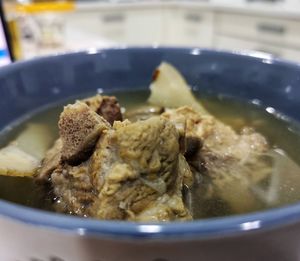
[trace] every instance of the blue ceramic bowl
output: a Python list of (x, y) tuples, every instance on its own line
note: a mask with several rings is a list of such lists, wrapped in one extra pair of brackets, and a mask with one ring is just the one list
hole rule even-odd
[[(89, 220), (31, 209), (6, 202), (0, 200), (0, 260), (86, 261), (129, 260), (169, 261), (180, 260), (300, 260), (300, 203), (280, 208), (252, 214), (182, 223), (156, 224), (142, 224), (123, 222)], [(273, 107), (291, 118), (300, 121), (300, 65), (267, 57), (257, 57), (253, 54), (239, 54), (197, 49), (159, 48), (126, 48), (124, 49), (111, 49), (78, 53), (42, 58), (13, 64), (0, 70), (0, 125), (1, 129), (28, 112), (69, 97), (94, 92), (100, 88), (105, 92), (145, 89), (149, 85), (154, 68), (162, 61), (168, 61), (177, 67), (196, 91), (207, 93), (224, 94), (247, 100), (259, 99), (265, 106)]]

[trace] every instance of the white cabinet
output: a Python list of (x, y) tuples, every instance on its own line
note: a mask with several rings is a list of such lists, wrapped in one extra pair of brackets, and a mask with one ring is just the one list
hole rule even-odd
[(123, 8), (121, 7), (110, 10), (101, 9), (93, 10), (79, 10), (68, 15), (66, 22), (67, 35), (69, 39), (79, 40), (90, 39), (91, 46), (95, 39), (118, 44), (141, 45), (151, 45), (155, 44), (164, 45), (212, 47), (213, 29), (213, 12), (207, 10), (187, 8), (156, 6), (145, 8), (135, 7), (129, 8)]
[(245, 15), (233, 13), (223, 13), (221, 12), (217, 14), (215, 23), (216, 29), (216, 33), (219, 35), (224, 35), (241, 38), (277, 45), (289, 47), (300, 48), (300, 20), (292, 20), (280, 18), (270, 18), (261, 16), (257, 16)]
[(300, 50), (295, 49), (276, 46), (265, 43), (264, 43), (257, 41), (250, 41), (248, 40), (225, 36), (216, 36), (215, 41), (215, 47), (219, 48), (220, 49), (235, 51), (240, 51), (251, 50), (271, 54), (276, 57), (281, 58), (287, 59), (300, 62)]
[(66, 20), (66, 26), (67, 38), (75, 43), (79, 43), (83, 42), (86, 47), (93, 46), (117, 44), (140, 45), (151, 45), (188, 46), (209, 48), (214, 47), (233, 50), (242, 50), (246, 49), (267, 52), (279, 57), (300, 61), (300, 18), (289, 19), (285, 17), (274, 17), (257, 15), (253, 12), (241, 11), (238, 10), (232, 11), (220, 8), (216, 9), (210, 6), (179, 5), (170, 3), (171, 4), (155, 4), (146, 6), (140, 5), (119, 5), (112, 8), (107, 7), (97, 8), (88, 8), (80, 9), (67, 15)]
[(66, 18), (66, 32), (68, 40), (81, 41), (87, 44), (91, 44), (95, 41), (119, 42), (123, 40), (125, 36), (126, 32), (126, 25), (125, 23), (127, 19), (126, 13), (122, 11), (118, 11), (94, 10), (84, 10), (82, 11), (78, 11), (68, 14)]
[(114, 11), (105, 11), (101, 12), (98, 16), (99, 24), (94, 26), (99, 26), (99, 34), (104, 38), (109, 40), (118, 42), (122, 42), (126, 35), (126, 23), (128, 19), (127, 14), (126, 12), (118, 10)]
[(226, 12), (217, 12), (215, 22), (215, 26), (214, 47), (225, 49), (242, 51), (240, 50), (254, 50), (272, 54), (274, 56), (296, 61), (300, 62), (300, 20), (293, 20), (279, 17), (273, 18), (267, 17)]
[(144, 9), (140, 8), (136, 8), (127, 11), (126, 14), (127, 18), (125, 22), (126, 30), (126, 37), (124, 38), (124, 42), (129, 44), (136, 45), (147, 45), (158, 44), (162, 43), (162, 40), (164, 36), (163, 23), (164, 25), (163, 16), (163, 11), (159, 8), (148, 8)]
[(116, 8), (113, 10), (100, 9), (94, 10), (80, 10), (73, 13), (69, 14), (66, 20), (66, 32), (69, 39), (75, 39), (84, 41), (86, 37), (88, 44), (92, 45), (96, 41), (102, 40), (102, 41), (120, 44), (143, 45), (149, 45), (153, 43), (161, 43), (163, 36), (163, 27), (162, 29), (163, 22), (162, 11), (158, 8), (149, 9), (135, 8)]
[(199, 8), (173, 8), (171, 9), (165, 10), (164, 16), (165, 20), (164, 31), (165, 31), (165, 35), (163, 43), (168, 45), (185, 46), (210, 47), (212, 46), (213, 30), (213, 19), (214, 15), (213, 12)]

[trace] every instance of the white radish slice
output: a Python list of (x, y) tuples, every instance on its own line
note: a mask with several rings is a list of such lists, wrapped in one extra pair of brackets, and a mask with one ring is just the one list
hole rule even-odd
[(35, 123), (31, 123), (26, 126), (26, 127), (23, 132), (20, 133), (20, 134), (13, 143), (22, 150), (27, 153), (41, 160), (44, 158), (45, 154), (53, 142), (53, 136), (50, 131), (48, 127), (46, 125)]
[(169, 108), (175, 108), (183, 106), (189, 106), (199, 112), (203, 114), (208, 114), (207, 112), (195, 98), (190, 88), (180, 72), (171, 65), (163, 61), (159, 66), (154, 73), (153, 80), (150, 86), (151, 94), (148, 101), (152, 104)]
[(41, 161), (44, 157), (46, 152), (51, 145), (53, 138), (47, 126), (40, 124), (32, 123), (27, 125), (23, 132), (11, 143), (7, 146), (1, 149), (0, 150), (0, 175), (13, 176), (27, 177), (31, 177), (35, 174), (36, 170), (39, 166)]
[(33, 176), (36, 170), (40, 163), (40, 160), (25, 152), (18, 147), (12, 144), (0, 150), (0, 175), (26, 177)]

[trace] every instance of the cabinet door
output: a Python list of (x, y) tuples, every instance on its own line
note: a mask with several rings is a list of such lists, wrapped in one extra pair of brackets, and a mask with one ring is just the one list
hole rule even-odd
[(126, 12), (126, 20), (125, 24), (126, 30), (126, 35), (125, 39), (126, 43), (134, 45), (146, 45), (161, 44), (164, 32), (163, 31), (163, 19), (161, 7), (157, 7), (141, 8), (135, 7), (137, 8), (132, 8)]
[(99, 29), (99, 22), (100, 24), (99, 16), (99, 12), (78, 11), (74, 11), (76, 12), (69, 13), (65, 15), (65, 24), (66, 34), (67, 38), (77, 39), (78, 38), (80, 39), (81, 36), (88, 36), (92, 37), (94, 36), (98, 36), (101, 31)]
[(260, 16), (254, 16), (231, 13), (225, 13), (219, 12), (216, 17), (216, 30), (217, 34), (248, 39), (250, 40), (259, 41), (272, 44), (276, 44), (282, 46), (292, 47), (300, 49), (300, 20), (291, 20), (280, 18), (271, 18)]
[(125, 24), (127, 18), (126, 13), (121, 10), (79, 10), (69, 14), (65, 16), (66, 24), (66, 35), (69, 40), (79, 41), (86, 42), (86, 44), (91, 44), (98, 41), (110, 42), (114, 42), (118, 43), (124, 41), (126, 30)]
[(229, 37), (221, 36), (217, 36), (215, 39), (215, 47), (222, 49), (234, 51), (240, 51), (251, 50), (273, 55), (275, 57), (287, 59), (298, 62), (300, 62), (300, 50), (292, 49), (293, 48), (276, 47), (272, 46), (272, 45), (256, 41), (249, 41), (241, 39)]
[(98, 25), (100, 31), (100, 35), (106, 39), (120, 43), (125, 42), (126, 36), (126, 25), (128, 18), (126, 10), (118, 9), (114, 10), (112, 10), (104, 11), (99, 14), (98, 19), (100, 20)]
[(186, 8), (188, 9), (181, 9), (172, 8), (165, 11), (164, 15), (165, 19), (165, 26), (164, 26), (166, 34), (165, 33), (164, 43), (170, 45), (198, 46), (201, 47), (212, 47), (213, 23), (213, 13), (209, 11), (198, 9)]

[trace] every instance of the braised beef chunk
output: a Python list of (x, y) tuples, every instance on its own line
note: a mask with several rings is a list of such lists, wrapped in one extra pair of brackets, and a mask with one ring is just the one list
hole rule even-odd
[(122, 116), (119, 104), (116, 98), (114, 97), (104, 97), (100, 106), (97, 110), (96, 112), (100, 115), (104, 117), (111, 125), (115, 122), (113, 121), (122, 121)]
[(36, 180), (43, 183), (49, 179), (50, 175), (58, 166), (61, 160), (65, 161), (73, 165), (79, 164), (83, 161), (89, 158), (96, 143), (102, 131), (109, 126), (108, 121), (111, 125), (116, 120), (122, 120), (121, 110), (117, 100), (115, 97), (97, 95), (92, 97), (79, 101), (72, 105), (66, 107), (61, 115), (59, 123), (60, 133), (61, 138), (56, 141), (54, 145), (47, 153), (39, 170)]
[(105, 130), (99, 139), (92, 155), (87, 161), (78, 166), (71, 166), (67, 164), (61, 164), (51, 175), (54, 192), (57, 197), (56, 210), (78, 215), (95, 217), (101, 219), (115, 219), (149, 221), (159, 221), (192, 219), (189, 212), (184, 205), (181, 192), (184, 178), (192, 175), (184, 158), (179, 154), (178, 134), (173, 125), (158, 117), (132, 124), (128, 121), (115, 123), (113, 127)]
[(91, 206), (95, 201), (97, 194), (94, 189), (91, 178), (89, 174), (89, 169), (88, 162), (85, 162), (77, 166), (71, 166), (67, 164), (61, 164), (55, 169), (51, 175), (51, 179), (53, 190), (55, 197), (55, 209), (59, 212), (71, 214), (85, 217), (92, 216), (90, 212)]
[(94, 111), (95, 113), (99, 109), (101, 105), (103, 100), (103, 96), (99, 95), (95, 95), (95, 96), (90, 97), (82, 100), (82, 102), (83, 102), (90, 107), (90, 109)]
[(44, 183), (48, 182), (51, 175), (54, 170), (58, 167), (61, 162), (62, 141), (63, 140), (59, 139), (58, 139), (55, 143), (51, 149), (49, 149), (45, 156), (45, 157), (42, 162), (41, 166), (36, 177), (36, 181), (40, 183)]
[(153, 117), (147, 120), (131, 123), (128, 121), (115, 123), (112, 130), (108, 131), (98, 142), (95, 152), (92, 157), (92, 166), (96, 171), (93, 172), (94, 184), (96, 184), (99, 190), (98, 201), (95, 216), (101, 219), (118, 219), (148, 221), (153, 220), (160, 221), (187, 219), (191, 218), (189, 213), (183, 203), (181, 191), (184, 175), (191, 170), (188, 168), (179, 168), (180, 154), (178, 140), (179, 136), (174, 126), (165, 120), (158, 117)]
[[(162, 117), (172, 122), (181, 131), (181, 123), (183, 116), (186, 120), (185, 131), (185, 137), (187, 146), (185, 153), (186, 159), (195, 175), (201, 174), (206, 181), (207, 199), (216, 198), (221, 198), (228, 203), (235, 213), (251, 211), (257, 203), (254, 193), (249, 188), (250, 184), (254, 185), (268, 176), (269, 163), (263, 160), (264, 154), (268, 152), (269, 148), (267, 141), (262, 135), (249, 128), (245, 128), (239, 133), (210, 115), (203, 115), (188, 107), (179, 107), (181, 108), (169, 110), (162, 115)], [(237, 193), (241, 197), (247, 199), (243, 202), (238, 200)], [(202, 194), (201, 200), (204, 200), (206, 196)]]
[(98, 139), (101, 134), (104, 130), (109, 128), (109, 123), (102, 117), (92, 110), (84, 102), (77, 101), (75, 104), (66, 106), (60, 117), (58, 125), (59, 125), (59, 131), (60, 137), (62, 141), (62, 149), (61, 153), (63, 161), (67, 162), (73, 165), (79, 164), (89, 158)]
[(112, 96), (106, 96), (96, 95), (96, 96), (83, 100), (90, 108), (104, 118), (112, 125), (114, 121), (122, 121), (122, 115), (120, 106), (116, 97)]
[(185, 139), (185, 154), (184, 152), (185, 157), (190, 159), (191, 158), (201, 149), (202, 145), (202, 140), (198, 137), (191, 136), (187, 136)]
[[(269, 148), (267, 142), (263, 136), (251, 130), (247, 131), (243, 130), (241, 134), (236, 133), (232, 128), (222, 123), (212, 116), (210, 115), (202, 115), (191, 108), (187, 107), (182, 107), (173, 110), (169, 110), (161, 116), (171, 121), (179, 130), (181, 127), (182, 118), (186, 119), (185, 132), (185, 139), (186, 144), (185, 155), (190, 164), (197, 169), (202, 169), (202, 165), (204, 164), (208, 167), (213, 165), (213, 162), (228, 158), (232, 158), (236, 161), (241, 161), (254, 154), (266, 152)], [(209, 172), (211, 176), (215, 172), (211, 168)]]

